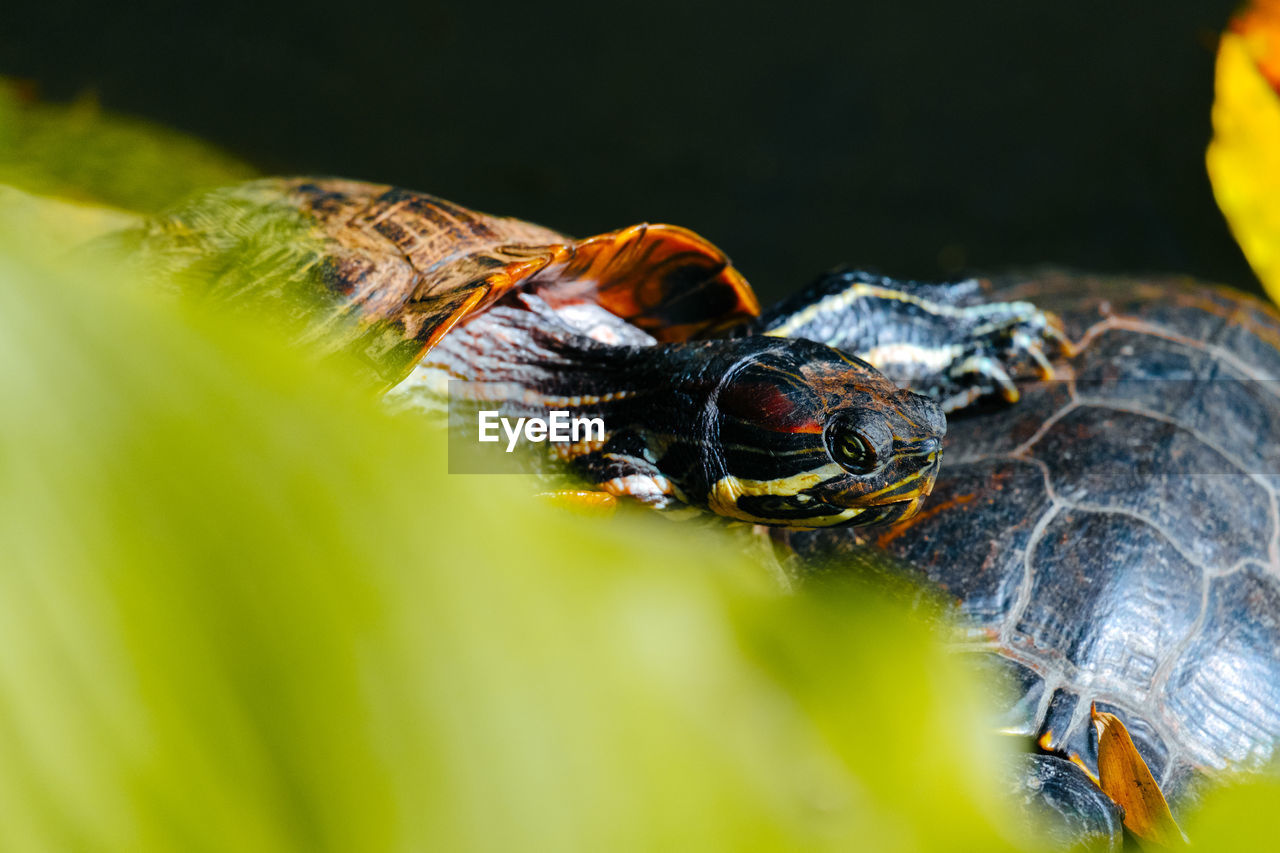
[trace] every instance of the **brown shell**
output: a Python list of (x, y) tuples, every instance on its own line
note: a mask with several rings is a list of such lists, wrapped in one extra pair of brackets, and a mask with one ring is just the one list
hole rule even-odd
[[(238, 272), (206, 287), (206, 297), (243, 306), (246, 296), (283, 306), (296, 322), (296, 338), (316, 351), (352, 353), (372, 370), (376, 383), (387, 388), (405, 376), (425, 353), (460, 320), (489, 306), (517, 286), (536, 288), (538, 295), (552, 305), (591, 300), (665, 342), (708, 336), (759, 313), (753, 290), (716, 247), (692, 232), (675, 226), (642, 224), (578, 241), (529, 222), (479, 213), (438, 198), (390, 186), (335, 179), (292, 178), (257, 181), (199, 198), (150, 227), (164, 234), (168, 253), (237, 252), (224, 266)], [(228, 245), (222, 235), (238, 231), (247, 233)], [(292, 233), (275, 224), (282, 218), (295, 223)], [(290, 236), (272, 238), (267, 232), (272, 227)], [(255, 280), (246, 280), (249, 271), (261, 269)]]

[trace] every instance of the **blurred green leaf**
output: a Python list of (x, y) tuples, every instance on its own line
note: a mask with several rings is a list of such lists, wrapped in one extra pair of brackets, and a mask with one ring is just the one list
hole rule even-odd
[(113, 208), (34, 195), (0, 183), (0, 233), (6, 234), (12, 244), (25, 246), (31, 251), (51, 256), (70, 250), (90, 240), (137, 224), (139, 216)]
[(91, 96), (66, 105), (37, 102), (22, 86), (0, 78), (0, 182), (28, 192), (146, 213), (155, 212), (194, 191), (253, 177), (253, 169), (206, 143), (151, 122), (105, 113)]
[(1257, 777), (1242, 779), (1233, 784), (1207, 791), (1203, 801), (1187, 820), (1185, 830), (1195, 849), (1209, 851), (1258, 851), (1274, 849), (1280, 833), (1280, 769), (1275, 767), (1269, 777)]

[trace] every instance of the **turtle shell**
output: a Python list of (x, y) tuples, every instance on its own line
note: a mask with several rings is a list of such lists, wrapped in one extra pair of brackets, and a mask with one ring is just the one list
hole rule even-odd
[(578, 241), (533, 223), (476, 212), (439, 198), (390, 186), (335, 179), (294, 178), (260, 180), (196, 196), (122, 238), (132, 255), (178, 281), (184, 293), (240, 311), (267, 312), (291, 325), (292, 336), (314, 353), (354, 355), (379, 387), (395, 385), (458, 321), (483, 310), (517, 288), (532, 288), (553, 307), (578, 302), (594, 302), (663, 342), (709, 336), (759, 313), (758, 303), (749, 285), (717, 248), (693, 232), (675, 226), (641, 224)]
[[(1059, 314), (1078, 350), (1062, 368), (1063, 380), (1026, 386), (1018, 405), (950, 421), (942, 470), (930, 501), (919, 515), (870, 539), (957, 601), (979, 645), (998, 650), (1019, 688), (1009, 727), (1036, 736), (1048, 748), (1077, 754), (1096, 770), (1096, 737), (1088, 719), (1091, 702), (1123, 719), (1161, 786), (1176, 800), (1203, 769), (1256, 767), (1276, 757), (1280, 730), (1280, 382), (1280, 315), (1250, 297), (1182, 282), (1085, 278), (1054, 274), (991, 286), (982, 298), (1027, 299)], [(804, 565), (832, 567), (852, 560), (854, 532), (817, 531), (789, 535)]]

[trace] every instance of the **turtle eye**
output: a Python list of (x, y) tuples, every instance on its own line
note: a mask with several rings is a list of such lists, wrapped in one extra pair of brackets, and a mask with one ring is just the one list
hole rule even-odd
[(828, 431), (827, 441), (829, 453), (836, 462), (851, 473), (862, 474), (870, 473), (877, 468), (879, 463), (875, 449), (868, 437), (859, 431), (847, 425), (840, 425)]

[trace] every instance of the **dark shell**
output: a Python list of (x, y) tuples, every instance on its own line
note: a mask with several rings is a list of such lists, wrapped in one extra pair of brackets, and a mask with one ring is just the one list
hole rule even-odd
[(317, 354), (344, 353), (366, 366), (375, 385), (387, 388), (406, 375), (428, 350), (460, 320), (489, 306), (516, 287), (534, 289), (548, 304), (593, 301), (660, 340), (673, 342), (709, 335), (759, 313), (753, 292), (720, 251), (693, 232), (670, 225), (638, 225), (578, 241), (528, 222), (476, 212), (436, 197), (389, 186), (334, 179), (293, 178), (256, 181), (203, 194), (150, 221), (123, 240), (147, 262), (186, 287), (187, 295), (226, 305), (237, 311), (267, 313), (287, 323), (291, 337)]
[[(1065, 368), (1069, 379), (1027, 386), (1017, 406), (951, 421), (938, 485), (921, 514), (873, 539), (957, 600), (979, 643), (998, 648), (1022, 694), (1011, 725), (1096, 765), (1096, 739), (1088, 718), (1090, 702), (1121, 717), (1163, 788), (1176, 798), (1201, 769), (1256, 767), (1276, 756), (1280, 730), (1280, 525), (1277, 518), (1280, 451), (1280, 316), (1258, 301), (1222, 290), (1169, 281), (1149, 282), (1052, 275), (1000, 283), (983, 297), (1026, 299), (1059, 313), (1080, 350)], [(791, 543), (811, 566), (840, 560), (857, 534), (846, 530), (790, 534)]]

